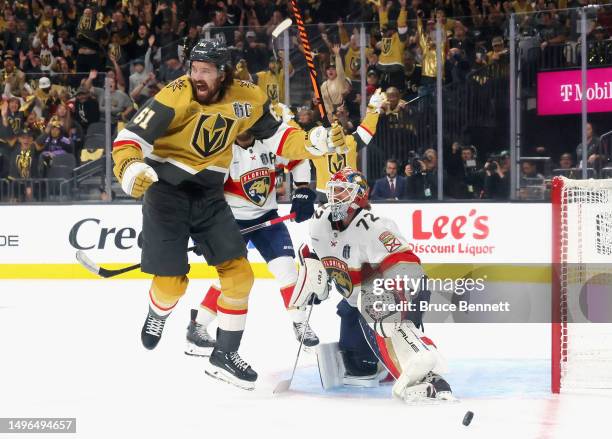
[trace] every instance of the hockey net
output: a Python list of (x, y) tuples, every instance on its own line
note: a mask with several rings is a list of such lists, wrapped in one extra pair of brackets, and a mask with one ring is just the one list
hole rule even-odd
[(552, 331), (552, 392), (557, 393), (564, 391), (595, 391), (612, 392), (612, 301), (611, 297), (612, 279), (612, 180), (572, 180), (561, 177), (554, 177), (552, 189), (553, 225)]

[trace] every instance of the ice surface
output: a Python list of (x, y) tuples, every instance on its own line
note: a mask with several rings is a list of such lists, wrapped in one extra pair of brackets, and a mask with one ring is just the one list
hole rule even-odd
[[(297, 346), (275, 282), (257, 279), (250, 303), (249, 316), (241, 354), (261, 374), (257, 389), (250, 393), (213, 380), (203, 374), (205, 360), (183, 355), (185, 331), (191, 306), (197, 305), (210, 282), (195, 279), (166, 326), (163, 339), (155, 351), (146, 351), (139, 343), (140, 330), (146, 314), (148, 281), (126, 280), (101, 280), (97, 281), (0, 281), (0, 417), (77, 417), (77, 434), (65, 437), (94, 438), (307, 438), (311, 439), (383, 437), (452, 438), (545, 438), (610, 437), (608, 414), (612, 397), (576, 395), (552, 396), (549, 392), (549, 330), (547, 325), (431, 325), (425, 329), (448, 358), (451, 371), (446, 375), (462, 403), (444, 406), (412, 407), (391, 399), (389, 386), (365, 390), (343, 389), (327, 393), (321, 389), (313, 354), (303, 354), (291, 392), (285, 395), (272, 397), (273, 386), (290, 372)], [(330, 300), (314, 310), (312, 325), (324, 341), (335, 341), (339, 327), (334, 302)], [(467, 409), (476, 413), (468, 428), (460, 423)]]

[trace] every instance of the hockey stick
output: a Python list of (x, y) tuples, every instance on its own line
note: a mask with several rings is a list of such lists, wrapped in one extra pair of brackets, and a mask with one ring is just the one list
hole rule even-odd
[[(91, 272), (103, 278), (109, 278), (131, 271), (135, 270), (141, 267), (140, 263), (132, 265), (119, 269), (112, 270), (101, 267), (90, 259), (81, 249), (76, 252), (76, 259), (82, 266)], [(240, 233), (244, 235), (254, 231), (274, 225), (288, 220), (295, 219), (297, 213), (291, 213), (291, 214), (269, 220), (240, 230)], [(198, 246), (192, 246), (187, 249), (187, 252), (194, 251)]]
[(305, 27), (299, 7), (296, 0), (290, 0), (291, 8), (298, 29), (300, 41), (304, 50), (304, 54), (306, 61), (313, 90), (318, 103), (317, 107), (324, 126), (329, 126), (329, 122), (318, 82), (317, 81), (317, 73), (314, 64), (312, 50), (310, 46), (308, 35)]
[[(286, 380), (280, 381), (274, 389), (272, 394), (277, 394), (285, 392), (289, 390), (291, 384), (295, 374), (298, 362), (302, 348), (306, 332), (305, 329), (301, 337), (299, 346), (297, 354), (294, 363), (292, 371), (290, 378)], [(309, 323), (312, 311), (314, 307), (314, 303), (310, 304), (310, 309), (305, 323), (306, 327)]]
[(272, 45), (273, 55), (276, 61), (280, 60), (277, 55), (276, 46), (276, 39), (286, 30), (292, 25), (292, 20), (288, 18), (277, 25), (272, 32)]

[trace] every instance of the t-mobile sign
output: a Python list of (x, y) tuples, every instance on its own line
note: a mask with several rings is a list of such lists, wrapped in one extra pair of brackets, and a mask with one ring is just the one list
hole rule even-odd
[[(537, 105), (538, 115), (581, 114), (582, 85), (580, 69), (554, 72), (538, 72)], [(586, 92), (587, 104), (588, 113), (599, 112), (612, 112), (612, 68), (598, 68), (587, 70), (587, 88)]]

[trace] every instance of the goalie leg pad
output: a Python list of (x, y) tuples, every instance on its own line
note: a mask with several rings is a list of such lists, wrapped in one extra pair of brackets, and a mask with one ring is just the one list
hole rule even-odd
[(397, 325), (391, 336), (391, 342), (398, 362), (401, 367), (401, 374), (397, 381), (393, 387), (393, 394), (400, 398), (405, 399), (407, 392), (410, 393), (409, 389), (419, 383), (436, 367), (438, 356), (434, 346), (425, 344), (421, 339), (422, 333), (410, 322)]
[(386, 376), (386, 371), (380, 369), (377, 364), (359, 357), (354, 357), (355, 352), (345, 351), (339, 351), (339, 343), (326, 343), (324, 344), (319, 344), (316, 349), (317, 361), (322, 385), (325, 390), (336, 388), (342, 386), (374, 388), (379, 386), (380, 380)]
[(316, 346), (316, 350), (317, 362), (322, 385), (325, 390), (339, 387), (343, 385), (343, 378), (345, 374), (345, 370), (340, 355), (339, 347), (338, 343), (321, 343)]

